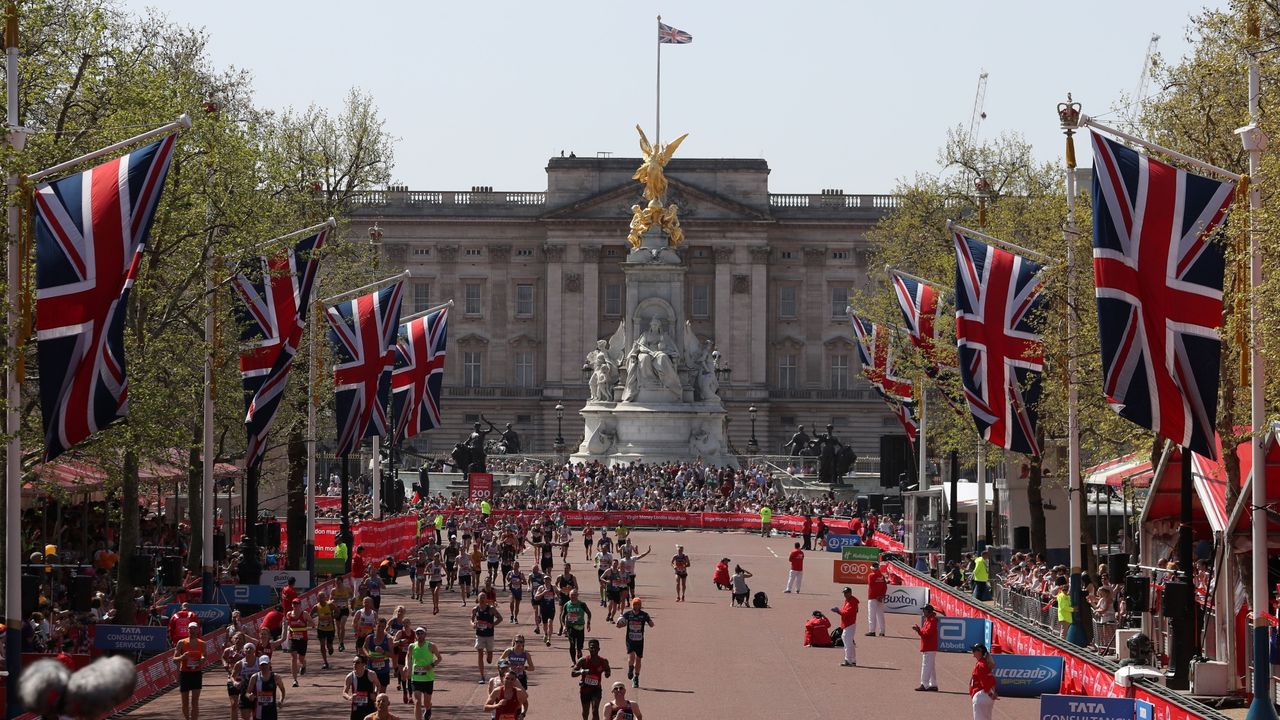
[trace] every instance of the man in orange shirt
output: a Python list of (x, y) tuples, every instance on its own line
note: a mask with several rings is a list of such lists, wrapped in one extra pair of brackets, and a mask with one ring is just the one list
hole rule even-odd
[(170, 642), (175, 644), (180, 640), (188, 637), (187, 627), (192, 624), (198, 625), (199, 619), (195, 612), (190, 610), (188, 602), (182, 602), (180, 608), (168, 621), (168, 634)]
[(856, 628), (859, 603), (851, 588), (846, 586), (843, 590), (844, 604), (838, 608), (831, 608), (832, 612), (838, 613), (841, 620), (841, 633), (844, 650), (844, 658), (841, 665), (847, 667), (856, 667)]
[(187, 628), (187, 636), (177, 641), (173, 657), (179, 668), (179, 687), (181, 696), (183, 716), (185, 720), (199, 720), (199, 702), (202, 686), (202, 671), (205, 655), (205, 643), (200, 637), (200, 625), (196, 622), (190, 622)]

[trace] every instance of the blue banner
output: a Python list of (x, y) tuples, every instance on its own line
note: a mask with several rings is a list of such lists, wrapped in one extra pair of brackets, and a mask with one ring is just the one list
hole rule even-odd
[(986, 619), (957, 617), (938, 617), (938, 650), (942, 652), (969, 653), (974, 645), (980, 643), (989, 648), (992, 644), (992, 622)]
[(273, 605), (276, 601), (276, 591), (270, 585), (234, 585), (228, 584), (220, 586), (220, 592), (224, 603), (228, 605)]
[(830, 534), (826, 536), (826, 551), (840, 553), (843, 547), (861, 545), (862, 541), (860, 537), (856, 535), (842, 534)]
[[(203, 629), (213, 625), (221, 625), (229, 622), (231, 615), (231, 608), (226, 605), (204, 604), (191, 604), (187, 607), (198, 616)], [(170, 604), (165, 607), (164, 618), (169, 618), (181, 608), (180, 604)]]
[(98, 624), (94, 631), (94, 647), (104, 650), (139, 652), (162, 652), (170, 648), (166, 627), (152, 626), (110, 625)]
[(1001, 654), (992, 654), (996, 667), (994, 674), (996, 679), (996, 688), (999, 695), (1014, 697), (1035, 697), (1046, 694), (1055, 694), (1060, 692), (1064, 671), (1064, 659), (1059, 656), (1032, 656)]
[(1099, 697), (1047, 694), (1041, 697), (1039, 720), (1134, 720), (1135, 700), (1126, 698)]
[(1135, 720), (1155, 720), (1154, 704), (1148, 702), (1139, 700), (1134, 701), (1135, 714), (1134, 716)]

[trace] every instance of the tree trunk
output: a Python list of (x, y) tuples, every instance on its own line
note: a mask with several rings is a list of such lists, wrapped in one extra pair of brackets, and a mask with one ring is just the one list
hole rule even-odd
[(187, 566), (192, 573), (198, 575), (202, 572), (203, 542), (203, 527), (205, 520), (203, 513), (203, 472), (201, 451), (203, 436), (201, 423), (197, 422), (192, 425), (192, 440), (188, 454), (188, 511), (190, 535), (189, 551)]
[(288, 464), (287, 495), (287, 562), (290, 569), (298, 570), (304, 569), (305, 563), (306, 525), (306, 491), (304, 482), (306, 466), (306, 438), (303, 426), (296, 424), (289, 434), (287, 444)]
[(135, 620), (135, 588), (129, 573), (131, 559), (135, 554), (140, 534), (139, 521), (138, 492), (139, 485), (137, 452), (133, 450), (126, 450), (123, 456), (121, 490), (121, 524), (118, 553), (121, 562), (117, 564), (118, 573), (116, 594), (117, 622), (121, 624), (133, 624)]
[(1047, 549), (1047, 535), (1042, 492), (1042, 462), (1040, 457), (1032, 457), (1029, 468), (1027, 492), (1028, 506), (1030, 521), (1030, 542), (1033, 553), (1044, 554)]

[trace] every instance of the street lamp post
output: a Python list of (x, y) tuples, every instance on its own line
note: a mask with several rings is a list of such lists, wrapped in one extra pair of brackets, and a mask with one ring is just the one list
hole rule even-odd
[(557, 434), (554, 445), (554, 449), (557, 454), (562, 454), (565, 450), (565, 442), (562, 433), (562, 422), (564, 411), (564, 407), (562, 403), (557, 403), (555, 410), (557, 422)]
[(759, 447), (756, 435), (756, 423), (758, 410), (753, 404), (748, 410), (751, 423), (751, 435), (748, 443), (750, 452), (754, 454), (759, 452)]

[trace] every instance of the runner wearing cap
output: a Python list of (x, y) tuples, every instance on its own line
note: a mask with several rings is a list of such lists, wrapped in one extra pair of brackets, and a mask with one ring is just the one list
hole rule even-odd
[[(354, 595), (349, 577), (344, 575), (336, 577), (332, 597), (332, 602), (335, 607), (336, 614), (335, 621), (339, 651), (345, 652), (346, 626), (345, 619), (351, 615), (351, 605)], [(334, 654), (330, 648), (329, 655)]]
[(496, 665), (497, 670), (497, 674), (487, 681), (485, 692), (486, 696), (496, 690), (502, 687), (505, 678), (509, 673), (510, 667), (508, 661), (500, 658)]
[(520, 569), (520, 562), (512, 561), (505, 573), (504, 582), (510, 596), (509, 605), (509, 617), (511, 624), (518, 625), (524, 587), (526, 580), (526, 576)]
[(923, 619), (919, 625), (913, 625), (912, 629), (920, 636), (920, 651), (922, 656), (920, 683), (916, 691), (938, 691), (935, 660), (938, 648), (938, 627), (935, 609), (931, 604), (927, 604), (922, 607)]
[(604, 707), (604, 717), (608, 720), (643, 720), (638, 704), (626, 699), (626, 689), (625, 684), (619, 681), (612, 684), (612, 700)]
[(599, 655), (600, 643), (598, 639), (592, 638), (587, 645), (588, 654), (576, 661), (571, 675), (579, 678), (583, 720), (588, 720), (588, 710), (590, 710), (591, 720), (600, 720), (600, 703), (602, 699), (602, 679), (611, 676), (611, 669), (608, 661)]
[(262, 655), (258, 660), (258, 670), (250, 679), (246, 695), (254, 709), (253, 720), (278, 720), (277, 708), (285, 703), (286, 690), (272, 671), (270, 656)]
[(414, 630), (415, 640), (409, 646), (405, 661), (404, 673), (409, 677), (413, 692), (414, 712), (415, 720), (430, 720), (436, 667), (442, 662), (438, 647), (432, 642), (428, 641), (425, 627), (419, 626)]
[(205, 655), (205, 643), (200, 637), (200, 625), (196, 622), (189, 622), (186, 628), (186, 636), (177, 641), (172, 658), (179, 668), (179, 685), (181, 697), (183, 717), (187, 720), (199, 720), (199, 702), (202, 686), (202, 671)]
[(640, 674), (644, 648), (644, 633), (646, 625), (653, 628), (654, 623), (649, 614), (642, 609), (642, 602), (638, 597), (631, 600), (632, 609), (625, 612), (616, 622), (617, 627), (626, 627), (626, 648), (628, 655), (628, 678), (632, 679), (634, 687), (639, 687)]
[(362, 720), (373, 710), (373, 698), (385, 689), (376, 674), (369, 671), (365, 657), (357, 655), (353, 660), (353, 671), (347, 674), (344, 683), (343, 697), (350, 702), (350, 720)]
[(685, 601), (688, 570), (691, 566), (690, 558), (685, 553), (683, 545), (676, 545), (676, 553), (671, 560), (671, 565), (674, 571), (675, 577), (676, 601), (681, 602)]
[(302, 611), (300, 600), (294, 599), (292, 608), (286, 613), (285, 622), (289, 650), (291, 658), (291, 668), (293, 687), (298, 687), (298, 676), (306, 673), (306, 655), (308, 647), (308, 636), (312, 623), (311, 617)]
[(831, 608), (832, 612), (838, 613), (841, 619), (842, 640), (844, 648), (844, 656), (841, 665), (847, 667), (856, 666), (856, 633), (857, 615), (859, 602), (853, 594), (852, 588), (845, 586), (843, 590), (844, 604), (838, 608)]
[(527, 717), (529, 705), (527, 692), (519, 686), (514, 673), (509, 672), (504, 676), (501, 687), (491, 692), (483, 709), (493, 712), (495, 720), (515, 720), (522, 716)]

